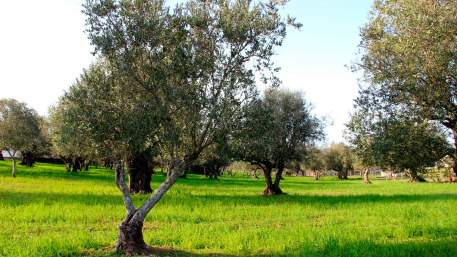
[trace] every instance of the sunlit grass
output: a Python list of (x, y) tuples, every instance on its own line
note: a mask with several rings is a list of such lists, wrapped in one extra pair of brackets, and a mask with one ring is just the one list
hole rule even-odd
[[(370, 185), (365, 185), (359, 180), (339, 181), (334, 178), (324, 178), (320, 181), (315, 181), (310, 178), (287, 178), (282, 182), (284, 191), (289, 194), (277, 197), (262, 197), (263, 181), (240, 177), (223, 177), (218, 180), (209, 180), (200, 176), (191, 175), (186, 179), (181, 179), (149, 215), (145, 223), (145, 241), (152, 246), (177, 249), (179, 256), (409, 256), (457, 256), (457, 184), (413, 184), (402, 181), (375, 181)], [(76, 173), (66, 173), (62, 165), (37, 164), (33, 169), (19, 166), (17, 178), (10, 178), (10, 162), (0, 160), (0, 256), (112, 256), (117, 232), (117, 226), (124, 214), (121, 196), (114, 185), (112, 171), (103, 169), (92, 169), (88, 172)], [(157, 187), (164, 177), (153, 175), (153, 188)], [(139, 205), (147, 196), (135, 196), (135, 202)]]

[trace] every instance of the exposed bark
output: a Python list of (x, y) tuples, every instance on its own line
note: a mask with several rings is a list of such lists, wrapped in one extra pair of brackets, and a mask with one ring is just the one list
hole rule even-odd
[(118, 228), (118, 240), (116, 246), (116, 250), (124, 252), (128, 254), (140, 254), (147, 251), (148, 247), (144, 241), (142, 230), (143, 226), (143, 222), (139, 220), (128, 220), (128, 219), (120, 224)]
[(260, 165), (259, 166), (262, 170), (264, 174), (266, 186), (263, 192), (264, 197), (265, 196), (269, 196), (281, 194), (284, 192), (280, 189), (279, 184), (281, 177), (282, 172), (282, 168), (280, 172), (278, 168), (278, 173), (277, 173), (275, 178), (275, 182), (273, 183), (272, 177), (272, 173), (273, 165), (269, 163), (268, 164)]
[(124, 205), (127, 211), (127, 217), (131, 216), (135, 209), (133, 202), (130, 196), (129, 191), (124, 181), (124, 176), (121, 165), (116, 163), (115, 168), (115, 178), (116, 184), (118, 188), (121, 192), (123, 197)]
[(66, 172), (70, 172), (72, 167), (71, 168), (71, 163), (67, 163), (69, 162), (65, 163), (65, 166)]
[(283, 192), (280, 187), (280, 182), (283, 178), (282, 173), (283, 175), (284, 167), (284, 163), (280, 162), (278, 165), (278, 170), (276, 174), (275, 180), (273, 185), (276, 194), (282, 194)]
[(129, 189), (131, 193), (152, 193), (152, 189), (150, 184), (151, 180), (152, 173), (149, 161), (144, 154), (137, 154), (128, 162), (129, 184)]
[(16, 177), (16, 160), (14, 156), (12, 156), (12, 177)]
[(5, 151), (7, 151), (9, 155), (12, 160), (12, 177), (16, 177), (16, 162), (15, 155), (16, 157), (16, 152), (15, 150), (12, 152), (8, 150)]
[(137, 209), (134, 206), (127, 187), (125, 184), (122, 170), (119, 164), (116, 165), (116, 183), (123, 196), (124, 205), (127, 211), (126, 219), (119, 225), (119, 229), (118, 240), (116, 246), (116, 250), (129, 254), (141, 254), (146, 252), (150, 247), (145, 244), (142, 231), (143, 223), (146, 216), (150, 211), (160, 200), (164, 195), (174, 184), (183, 173), (193, 160), (189, 161), (175, 161), (171, 168), (166, 180), (165, 180), (142, 206)]
[(0, 160), (4, 160), (1, 149), (0, 152)]
[(371, 183), (369, 179), (369, 169), (365, 169), (363, 176), (364, 178), (364, 182), (365, 184), (369, 184)]

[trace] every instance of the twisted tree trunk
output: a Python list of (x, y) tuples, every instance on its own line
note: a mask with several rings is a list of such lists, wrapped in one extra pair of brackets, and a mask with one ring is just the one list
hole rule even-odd
[(266, 186), (263, 192), (264, 197), (265, 196), (269, 196), (281, 194), (284, 192), (280, 189), (279, 185), (283, 170), (283, 166), (280, 170), (278, 167), (278, 171), (275, 178), (275, 181), (273, 182), (271, 174), (272, 173), (273, 165), (271, 164), (267, 164), (260, 166), (264, 173), (264, 174)]
[(175, 161), (171, 168), (166, 180), (162, 183), (146, 202), (143, 203), (139, 208), (135, 208), (129, 192), (129, 190), (124, 181), (124, 176), (120, 163), (115, 164), (116, 180), (117, 186), (122, 193), (125, 208), (127, 212), (126, 217), (121, 223), (118, 228), (118, 240), (116, 246), (116, 250), (120, 251), (129, 255), (136, 254), (148, 254), (150, 248), (144, 241), (142, 229), (145, 217), (150, 211), (160, 200), (170, 188), (171, 188), (186, 169), (194, 160)]

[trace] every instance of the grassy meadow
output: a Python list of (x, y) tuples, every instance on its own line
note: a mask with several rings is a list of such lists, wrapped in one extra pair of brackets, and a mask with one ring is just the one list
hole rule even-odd
[[(272, 197), (262, 197), (263, 181), (245, 177), (222, 177), (218, 180), (209, 180), (201, 176), (191, 175), (186, 179), (181, 179), (152, 211), (146, 219), (144, 231), (145, 241), (152, 246), (175, 250), (169, 255), (180, 256), (457, 256), (457, 184), (413, 183), (402, 181), (374, 180), (372, 185), (364, 185), (361, 180), (354, 178), (344, 182), (327, 176), (318, 181), (304, 177), (286, 177), (281, 186), (287, 195)], [(37, 164), (33, 169), (18, 165), (18, 178), (10, 177), (11, 162), (0, 160), (0, 256), (117, 256), (113, 251), (117, 233), (117, 226), (123, 217), (124, 211), (120, 194), (114, 184), (113, 171), (102, 169), (92, 169), (88, 172), (66, 173), (63, 165)], [(165, 178), (159, 175), (153, 175), (153, 189)], [(140, 195), (134, 197), (137, 205), (148, 196)]]

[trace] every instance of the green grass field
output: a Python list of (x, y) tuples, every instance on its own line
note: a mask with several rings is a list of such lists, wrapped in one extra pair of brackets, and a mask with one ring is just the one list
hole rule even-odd
[[(286, 178), (282, 183), (282, 189), (289, 194), (277, 197), (264, 197), (260, 195), (263, 188), (263, 181), (237, 177), (222, 177), (218, 180), (210, 181), (203, 177), (191, 175), (186, 179), (181, 179), (148, 216), (144, 230), (145, 241), (152, 246), (175, 249), (176, 256), (457, 256), (457, 184), (413, 184), (402, 181), (375, 181), (370, 185), (365, 185), (358, 179), (339, 181), (333, 178), (324, 178), (320, 181), (315, 181), (310, 178)], [(117, 232), (117, 226), (124, 214), (121, 196), (114, 184), (112, 171), (96, 169), (76, 174), (66, 173), (61, 165), (38, 164), (32, 169), (19, 166), (17, 179), (10, 177), (10, 162), (0, 160), (0, 256), (115, 256), (113, 250)], [(164, 177), (153, 175), (153, 188), (157, 186)], [(148, 196), (135, 196), (135, 201), (139, 203)]]

